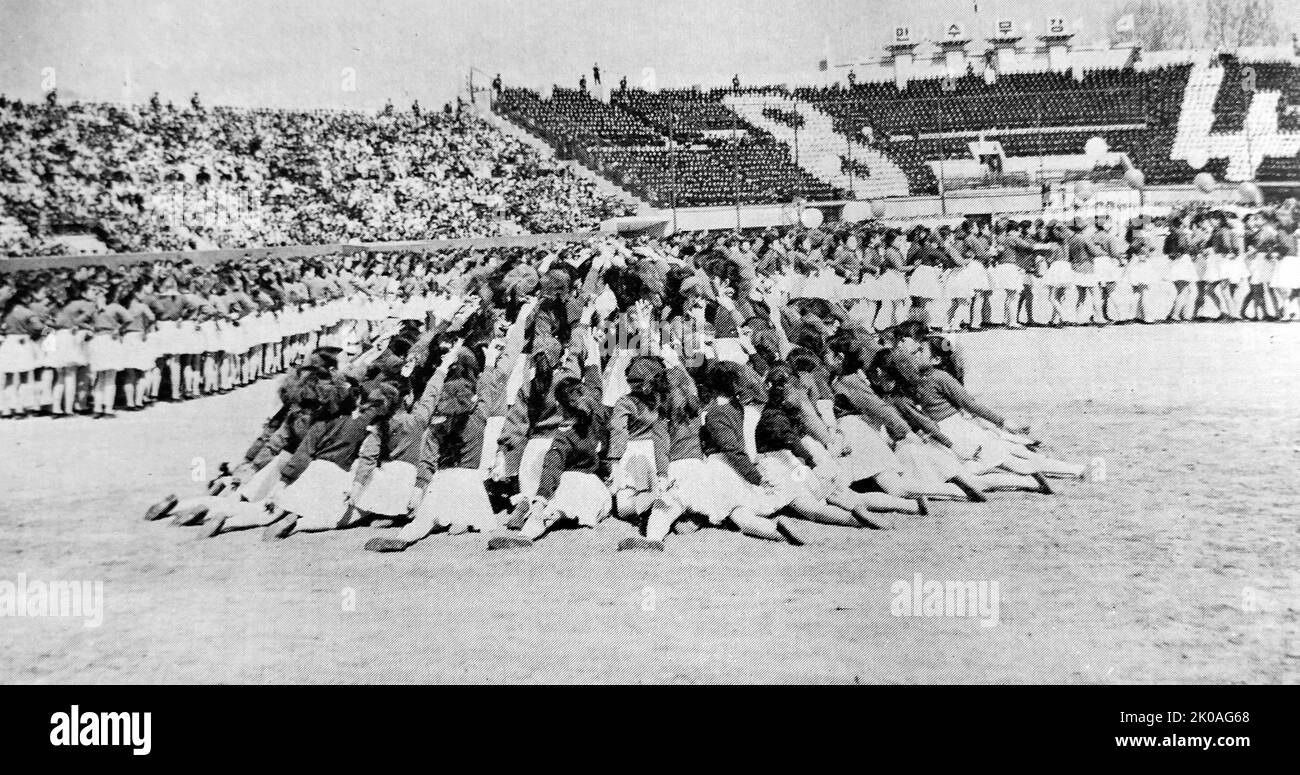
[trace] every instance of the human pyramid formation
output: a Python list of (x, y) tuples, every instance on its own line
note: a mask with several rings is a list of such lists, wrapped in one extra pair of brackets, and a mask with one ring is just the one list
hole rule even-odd
[(535, 249), (499, 248), (414, 261), (408, 256), (376, 254), (360, 261), (380, 276), (398, 279), (421, 272), (439, 305), (380, 321), (358, 355), (329, 343), (316, 347), (282, 379), (277, 410), (265, 420), (242, 460), (224, 466), (205, 494), (181, 499), (171, 494), (147, 509), (146, 519), (201, 526), (206, 537), (259, 526), (268, 539), (366, 524), (392, 526), (397, 533), (366, 542), (369, 551), (398, 552), (435, 533), (490, 532), (489, 549), (527, 548), (557, 525), (593, 527), (611, 515), (638, 525), (638, 535), (620, 542), (619, 549), (662, 550), (669, 533), (725, 524), (757, 538), (801, 544), (790, 517), (847, 527), (889, 528), (892, 514), (926, 514), (931, 500), (984, 501), (992, 491), (1053, 492), (1049, 478), (1084, 478), (1086, 466), (1049, 456), (1023, 423), (1008, 419), (966, 391), (960, 351), (917, 318), (866, 323), (852, 312), (862, 303), (820, 297), (803, 260), (788, 257), (803, 240), (847, 242), (862, 235), (773, 233), (758, 256), (732, 237), (681, 234), (669, 240), (603, 238)]

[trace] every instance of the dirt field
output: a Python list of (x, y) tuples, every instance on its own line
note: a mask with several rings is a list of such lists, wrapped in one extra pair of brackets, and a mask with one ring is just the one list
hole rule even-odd
[[(488, 553), (484, 536), (433, 537), (402, 555), (378, 555), (360, 549), (378, 530), (367, 528), (263, 544), (257, 531), (198, 541), (194, 531), (140, 521), (145, 507), (165, 493), (193, 494), (195, 457), (212, 465), (237, 455), (274, 398), (268, 381), (234, 394), (102, 420), (27, 420), (0, 424), (0, 579), (103, 581), (103, 624), (89, 629), (78, 618), (0, 618), (0, 682), (1070, 682), (1300, 682), (1300, 324), (1196, 325), (985, 333), (962, 339), (973, 361), (967, 383), (991, 403), (1029, 421), (1063, 458), (1104, 461), (1105, 482), (1062, 482), (1058, 496), (1001, 494), (985, 505), (938, 504), (933, 513), (882, 533), (801, 524), (805, 548), (769, 544), (715, 529), (671, 538), (664, 555), (617, 554), (615, 545), (632, 527), (609, 521), (596, 530), (558, 532), (528, 551)], [(975, 617), (894, 617), (892, 583), (923, 579), (999, 582), (999, 624), (983, 628)]]

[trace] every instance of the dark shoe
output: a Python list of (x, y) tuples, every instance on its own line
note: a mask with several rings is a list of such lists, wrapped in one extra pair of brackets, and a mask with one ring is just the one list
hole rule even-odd
[(664, 551), (664, 544), (660, 541), (654, 541), (638, 536), (634, 536), (625, 539), (618, 544), (617, 551)]
[(161, 501), (148, 508), (144, 517), (145, 521), (155, 521), (162, 518), (172, 511), (179, 501), (174, 494), (170, 494)]
[(278, 522), (271, 524), (263, 531), (262, 538), (263, 541), (269, 541), (282, 540), (286, 538), (294, 531), (297, 521), (297, 517), (290, 516)]
[(954, 484), (962, 490), (971, 502), (987, 502), (987, 497), (983, 491), (973, 486), (966, 482), (960, 477), (953, 477), (947, 481)]
[(1038, 491), (1043, 494), (1051, 495), (1056, 493), (1050, 485), (1046, 477), (1041, 473), (1036, 472), (1032, 475), (1038, 484)]
[(783, 517), (778, 517), (775, 519), (776, 527), (781, 536), (785, 538), (788, 543), (795, 546), (803, 546), (805, 542), (796, 535), (790, 526), (787, 518)]
[(498, 550), (522, 549), (532, 547), (533, 541), (524, 537), (510, 535), (512, 536), (496, 536), (490, 539), (487, 546), (489, 551)]
[(204, 530), (203, 535), (204, 538), (212, 538), (220, 534), (224, 526), (225, 518), (222, 517), (215, 520)]
[(684, 516), (675, 522), (672, 529), (674, 533), (681, 535), (697, 532), (701, 527), (694, 519), (689, 516)]
[(515, 507), (510, 518), (505, 524), (505, 528), (511, 530), (518, 530), (522, 528), (527, 518), (531, 501), (523, 497)]
[(376, 537), (371, 539), (365, 543), (364, 549), (368, 551), (379, 552), (399, 552), (403, 551), (411, 545), (406, 542), (398, 539)]
[(174, 527), (184, 527), (202, 524), (205, 520), (209, 512), (208, 507), (201, 507), (196, 509), (179, 512), (175, 514), (170, 524)]
[(864, 528), (876, 530), (891, 529), (893, 524), (885, 519), (880, 514), (863, 511), (853, 511), (853, 515)]
[(217, 474), (213, 479), (208, 482), (210, 488), (212, 486), (223, 478), (229, 476), (231, 472), (228, 462), (221, 462), (219, 466)]

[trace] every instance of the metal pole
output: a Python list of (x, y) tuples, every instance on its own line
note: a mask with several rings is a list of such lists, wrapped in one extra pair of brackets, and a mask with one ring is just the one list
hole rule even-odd
[(851, 198), (856, 199), (854, 187), (854, 178), (855, 170), (853, 165), (852, 150), (852, 139), (846, 132), (846, 146), (849, 171), (850, 192)]
[(1251, 142), (1251, 135), (1249, 123), (1249, 108), (1243, 124), (1247, 148), (1247, 159), (1249, 176), (1248, 180), (1254, 181), (1255, 177), (1255, 165), (1253, 160), (1253, 156)]
[(1041, 186), (1043, 183), (1044, 172), (1043, 167), (1044, 162), (1043, 153), (1043, 130), (1042, 107), (1042, 98), (1040, 94), (1035, 100), (1036, 108), (1037, 142), (1037, 151), (1039, 166), (1039, 175), (1038, 182)]
[(802, 121), (802, 116), (799, 112), (796, 105), (794, 112), (795, 132), (794, 131), (795, 148), (795, 173), (796, 177), (795, 184), (795, 190), (798, 195), (802, 196), (802, 181), (803, 181), (800, 164), (799, 128)]
[(945, 113), (942, 98), (935, 98), (938, 99), (940, 131), (939, 149), (940, 153), (940, 187), (941, 215), (946, 216), (946, 174), (945, 170), (946, 155), (944, 151), (944, 141), (943, 137), (946, 128), (945, 121)]
[(675, 105), (670, 105), (669, 128), (670, 152), (670, 163), (672, 186), (671, 203), (674, 234), (677, 230), (678, 225), (677, 218), (677, 205), (679, 182), (677, 171), (676, 156), (677, 149), (673, 131), (674, 127)]
[(794, 136), (795, 166), (799, 166), (800, 155), (799, 142), (799, 124), (800, 116), (797, 109), (793, 112)]
[(731, 139), (733, 146), (732, 163), (733, 161), (733, 187), (735, 200), (736, 216), (736, 229), (739, 230), (741, 221), (740, 208), (740, 188), (738, 168), (739, 143), (736, 136), (738, 128), (738, 115), (733, 110), (733, 133)]

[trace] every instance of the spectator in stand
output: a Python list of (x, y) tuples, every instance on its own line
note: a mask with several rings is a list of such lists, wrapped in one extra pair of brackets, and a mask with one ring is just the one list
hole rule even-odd
[(253, 111), (204, 107), (195, 97), (183, 111), (155, 100), (141, 107), (47, 100), (40, 103), (0, 100), (0, 130), (7, 139), (0, 151), (0, 253), (11, 256), (69, 253), (54, 235), (53, 226), (81, 225), (114, 252), (232, 248), (362, 241), (397, 241), (449, 237), (482, 237), (524, 232), (587, 230), (627, 209), (600, 195), (593, 184), (473, 115), (454, 115), (449, 104), (443, 114), (387, 109), (376, 115), (342, 111)]

